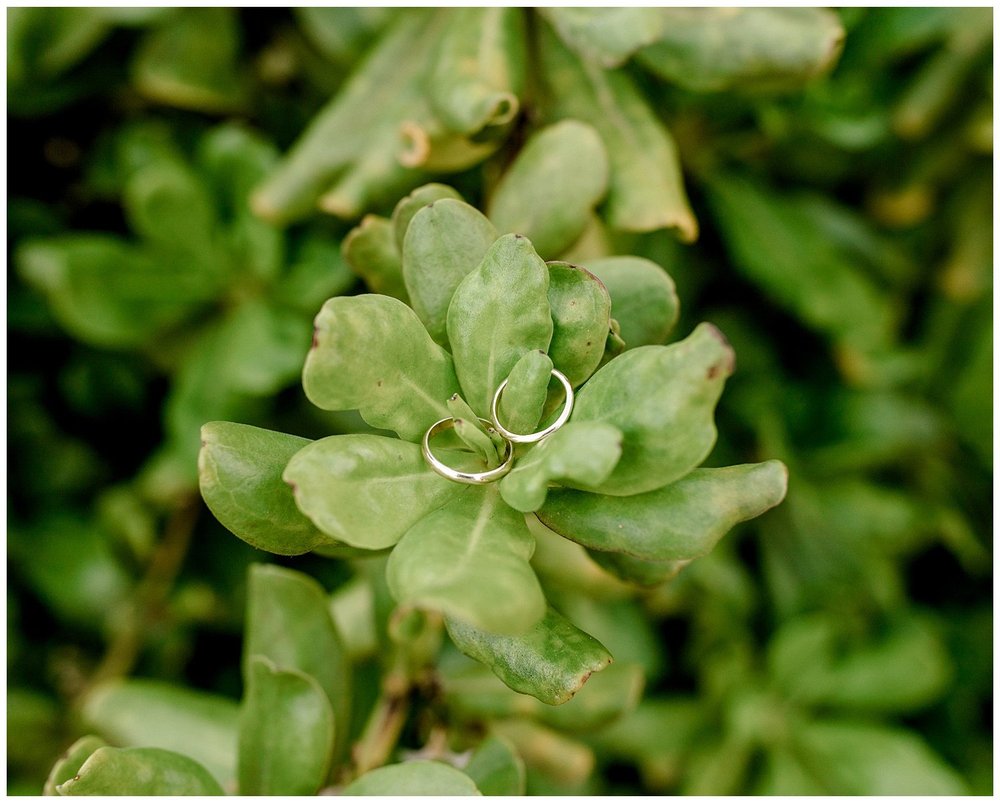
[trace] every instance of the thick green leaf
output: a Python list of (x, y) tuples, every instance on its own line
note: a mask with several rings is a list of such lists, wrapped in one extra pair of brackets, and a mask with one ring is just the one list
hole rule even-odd
[[(357, 284), (357, 277), (348, 264), (343, 254), (342, 243), (327, 239), (317, 231), (315, 235), (307, 235), (289, 257), (287, 269), (274, 285), (271, 297), (276, 303), (311, 316), (329, 297), (344, 294)], [(369, 285), (373, 293), (377, 291)]]
[(577, 491), (551, 490), (547, 503), (538, 511), (538, 517), (550, 529), (591, 549), (624, 553), (648, 561), (687, 560), (706, 554), (737, 523), (753, 518), (781, 502), (787, 489), (787, 469), (781, 462), (772, 460), (764, 463), (694, 470), (682, 478), (654, 491), (623, 497), (607, 496)]
[(667, 346), (643, 346), (623, 353), (599, 370), (577, 395), (572, 421), (599, 421), (613, 425), (624, 434), (622, 456), (610, 478), (589, 490), (615, 496), (626, 496), (654, 490), (682, 477), (704, 460), (713, 447), (716, 436), (713, 413), (725, 381), (734, 369), (735, 355), (720, 331), (710, 324), (702, 323), (683, 341)]
[(577, 628), (552, 608), (548, 608), (541, 620), (525, 633), (509, 636), (485, 631), (460, 621), (448, 618), (446, 624), (451, 639), (463, 653), (487, 665), (510, 689), (532, 696), (549, 705), (557, 705), (567, 702), (578, 692), (592, 674), (605, 668), (612, 662), (612, 657), (600, 642)]
[[(593, 772), (595, 765), (595, 753), (586, 745), (533, 721), (519, 718), (498, 721), (491, 724), (491, 732), (508, 739), (523, 758), (526, 766), (529, 791), (536, 788), (541, 780), (543, 790), (554, 789), (563, 794), (581, 791), (579, 787)], [(569, 790), (562, 788), (569, 785)]]
[(670, 134), (655, 115), (629, 75), (621, 70), (606, 71), (592, 62), (581, 61), (561, 44), (553, 33), (540, 25), (542, 63), (544, 78), (555, 119), (573, 118), (591, 124), (601, 136), (611, 163), (610, 187), (605, 209), (607, 222), (614, 228), (629, 231), (648, 231), (671, 227), (685, 243), (697, 238), (698, 226), (687, 201), (675, 144)]
[(13, 7), (8, 13), (7, 71), (10, 84), (36, 84), (53, 78), (84, 58), (110, 32), (110, 27), (97, 9), (80, 7), (71, 8), (34, 7)]
[(463, 490), (463, 486), (441, 477), (429, 468), (418, 445), (381, 436), (360, 434), (332, 436), (313, 442), (294, 455), (284, 472), (284, 480), (292, 486), (297, 506), (323, 532), (340, 541), (362, 549), (378, 550), (392, 546), (413, 526), (428, 514), (445, 504)]
[(809, 766), (817, 768), (829, 793), (843, 795), (962, 795), (968, 792), (960, 776), (914, 734), (900, 729), (871, 724), (832, 720), (805, 724), (794, 734), (798, 750), (809, 755)]
[(405, 236), (413, 217), (424, 208), (440, 200), (447, 199), (462, 201), (462, 195), (450, 186), (438, 183), (429, 183), (417, 188), (408, 195), (398, 201), (394, 208), (391, 219), (396, 246), (399, 253), (403, 252)]
[(283, 481), (282, 475), (291, 457), (311, 442), (306, 439), (241, 424), (225, 422), (213, 422), (203, 426), (201, 431), (202, 447), (199, 457), (199, 477), (202, 496), (211, 511), (225, 527), (252, 546), (277, 554), (290, 555), (303, 554), (322, 544), (331, 544), (334, 540), (318, 529), (297, 507), (291, 488)]
[(500, 483), (500, 490), (505, 501), (517, 510), (527, 513), (537, 510), (545, 503), (550, 483), (572, 486), (579, 483), (587, 487), (598, 486), (610, 476), (622, 454), (622, 433), (610, 424), (593, 422), (570, 422), (535, 446)]
[(119, 555), (115, 554), (111, 536), (98, 522), (80, 517), (64, 509), (42, 516), (21, 533), (17, 526), (12, 526), (8, 545), (9, 559), (39, 597), (58, 618), (78, 628), (99, 628), (107, 625), (111, 615), (126, 603), (133, 582)]
[(586, 592), (569, 587), (554, 587), (546, 589), (550, 604), (577, 627), (599, 641), (610, 653), (618, 663), (642, 665), (648, 678), (657, 677), (662, 671), (664, 663), (664, 646), (647, 611), (633, 595), (604, 599), (597, 598)]
[(28, 241), (19, 247), (14, 258), (21, 276), (45, 295), (58, 321), (76, 337), (90, 344), (107, 347), (126, 347), (144, 343), (162, 329), (183, 319), (217, 294), (216, 281), (193, 266), (161, 264), (145, 252), (109, 235), (78, 233), (45, 240)]
[(370, 41), (382, 30), (391, 18), (394, 9), (372, 6), (357, 8), (304, 6), (293, 8), (299, 28), (322, 53), (327, 58), (337, 63), (348, 64), (357, 61)]
[(320, 789), (329, 771), (334, 741), (335, 725), (330, 703), (321, 687), (313, 678), (296, 670), (278, 668), (262, 656), (252, 656), (249, 663), (249, 673), (239, 728), (239, 792), (243, 795), (313, 795)]
[[(240, 275), (249, 274), (269, 282), (277, 278), (283, 266), (285, 238), (280, 230), (256, 217), (249, 208), (248, 199), (251, 191), (274, 165), (278, 155), (273, 145), (261, 136), (231, 122), (211, 130), (200, 141), (197, 154), (198, 171), (207, 178), (214, 191), (224, 227), (222, 235), (233, 264)], [(330, 250), (338, 247), (331, 243), (325, 243)]]
[(553, 259), (577, 241), (589, 222), (591, 213), (607, 192), (609, 179), (608, 156), (600, 136), (591, 126), (576, 120), (565, 120), (540, 130), (532, 136), (504, 175), (490, 200), (488, 215), (501, 233), (513, 232), (527, 236), (541, 257)]
[(551, 7), (542, 9), (541, 13), (550, 21), (564, 42), (580, 56), (595, 62), (606, 68), (619, 67), (638, 49), (655, 41), (662, 35), (665, 20), (660, 8), (592, 8)]
[[(331, 702), (334, 723), (350, 723), (352, 684), (350, 662), (329, 612), (326, 593), (314, 580), (306, 575), (272, 565), (256, 564), (251, 567), (249, 579), (247, 621), (244, 645), (244, 676), (249, 677), (251, 660), (256, 656), (266, 657), (279, 669), (300, 671), (316, 680)], [(346, 749), (348, 735), (346, 726), (336, 729), (336, 757)]]
[(546, 405), (549, 385), (552, 378), (553, 361), (545, 352), (532, 350), (524, 354), (515, 365), (507, 378), (508, 382), (497, 405), (498, 419), (508, 431), (525, 434), (533, 432), (541, 418)]
[(614, 663), (591, 677), (572, 699), (562, 704), (553, 706), (510, 689), (485, 667), (476, 664), (453, 674), (444, 673), (444, 692), (449, 708), (465, 719), (478, 721), (510, 717), (530, 717), (558, 729), (576, 733), (604, 726), (633, 710), (638, 704), (644, 685), (644, 673), (642, 668), (634, 664)]
[(364, 280), (371, 292), (391, 296), (408, 304), (409, 298), (403, 281), (401, 257), (395, 241), (394, 228), (390, 220), (374, 215), (366, 215), (358, 226), (351, 230), (342, 243), (343, 256), (354, 272)]
[(465, 398), (479, 416), (487, 417), (493, 394), (523, 354), (531, 350), (547, 351), (552, 336), (553, 326), (548, 299), (549, 272), (545, 264), (534, 251), (530, 242), (523, 236), (511, 234), (502, 237), (491, 246), (480, 265), (462, 280), (455, 292), (448, 310), (447, 329), (455, 361), (455, 367)]
[(458, 388), (451, 356), (431, 340), (420, 321), (410, 308), (395, 299), (377, 295), (330, 298), (316, 317), (313, 349), (308, 353), (303, 374), (303, 386), (309, 399), (320, 408), (331, 410), (358, 409), (366, 422), (375, 427), (394, 430), (405, 440), (418, 441), (435, 421), (449, 416), (446, 401)]
[(715, 174), (707, 187), (709, 200), (734, 265), (773, 299), (794, 314), (807, 325), (863, 352), (870, 352), (888, 344), (894, 324), (895, 313), (888, 298), (866, 273), (859, 270), (856, 257), (843, 253), (799, 206), (797, 199), (779, 195), (745, 178)]
[(519, 98), (524, 82), (525, 46), (525, 24), (523, 10), (516, 8), (493, 7), (489, 8), (455, 8), (450, 10), (448, 24), (442, 35), (435, 64), (428, 83), (429, 99), (434, 111), (446, 127), (456, 132), (470, 135), (477, 134), (485, 128), (502, 126), (510, 122), (517, 116), (520, 107)]
[(467, 775), (443, 763), (427, 760), (414, 760), (399, 764), (385, 766), (372, 770), (349, 784), (341, 791), (341, 795), (378, 796), (459, 796), (480, 795), (475, 784)]
[(669, 8), (661, 11), (665, 18), (659, 41), (641, 51), (638, 58), (643, 65), (666, 80), (699, 92), (793, 85), (815, 77), (829, 68), (839, 56), (844, 37), (844, 30), (836, 14), (826, 8)]
[(106, 746), (106, 742), (99, 737), (90, 735), (82, 737), (72, 744), (56, 761), (45, 783), (43, 794), (49, 796), (53, 796), (58, 794), (56, 787), (73, 779), (79, 772), (84, 763), (97, 749)]
[(238, 71), (240, 40), (239, 20), (233, 8), (201, 8), (179, 9), (163, 24), (152, 30), (140, 44), (135, 56), (132, 71), (134, 84), (142, 94), (156, 101), (183, 108), (206, 112), (229, 112), (241, 107), (245, 101), (243, 80)]
[(525, 767), (523, 761), (508, 740), (497, 735), (489, 735), (478, 746), (463, 770), (473, 781), (482, 794), (488, 796), (521, 796), (525, 794)]
[(613, 599), (632, 595), (634, 590), (600, 567), (584, 547), (555, 533), (540, 522), (536, 516), (526, 516), (528, 526), (536, 540), (536, 549), (532, 557), (532, 565), (545, 587), (566, 587), (579, 590), (597, 600)]
[(627, 348), (664, 343), (678, 320), (679, 304), (673, 280), (658, 264), (640, 257), (618, 256), (583, 261), (583, 267), (592, 273), (604, 284), (611, 298), (611, 314), (619, 323), (621, 336)]
[(132, 796), (155, 795), (160, 796), (179, 795), (224, 795), (223, 790), (203, 766), (190, 758), (164, 749), (149, 747), (125, 748), (101, 747), (84, 762), (76, 776), (56, 788), (60, 795), (127, 795)]
[(544, 597), (529, 563), (535, 542), (525, 525), (523, 516), (507, 506), (495, 489), (467, 488), (443, 507), (425, 516), (406, 533), (391, 554), (386, 572), (389, 587), (398, 603), (430, 608), (493, 633), (520, 633), (536, 624), (545, 613)]
[(216, 244), (214, 239), (219, 220), (209, 188), (187, 164), (164, 161), (147, 163), (129, 175), (124, 186), (123, 204), (132, 231), (169, 253), (183, 253), (190, 259), (205, 265), (206, 270), (219, 271), (218, 267), (212, 264)]
[(612, 302), (607, 289), (600, 280), (585, 269), (567, 263), (549, 262), (549, 301), (554, 327), (549, 353), (554, 365), (564, 373), (574, 387), (583, 383), (597, 368), (604, 354), (605, 346), (611, 326), (610, 322)]
[(84, 700), (83, 717), (93, 728), (113, 743), (129, 747), (154, 747), (182, 754), (198, 761), (227, 789), (233, 788), (236, 775), (236, 755), (238, 706), (236, 702), (222, 697), (153, 680), (131, 679), (107, 683), (96, 687)]
[(413, 308), (434, 340), (442, 345), (448, 345), (447, 324), (448, 309), (457, 288), (464, 278), (478, 266), (497, 237), (496, 229), (479, 211), (459, 199), (446, 198), (421, 208), (410, 221), (402, 247), (403, 278)]
[(251, 202), (256, 213), (269, 220), (285, 222), (310, 214), (324, 195), (324, 209), (348, 217), (361, 213), (374, 190), (396, 193), (421, 183), (422, 174), (399, 163), (400, 121), (413, 119), (427, 105), (421, 91), (440, 25), (429, 9), (408, 9), (397, 14), (385, 32), (356, 67), (345, 85), (317, 115), (272, 175), (255, 192)]
[(691, 560), (648, 561), (620, 552), (611, 552), (596, 550), (586, 550), (593, 561), (613, 576), (623, 581), (643, 586), (656, 586), (676, 576)]
[(791, 620), (784, 624), (769, 646), (769, 662), (773, 681), (785, 696), (806, 704), (875, 712), (909, 711), (923, 707), (941, 695), (953, 674), (951, 662), (940, 637), (927, 621), (911, 617), (892, 623), (885, 632), (863, 641), (851, 637), (844, 625), (828, 615), (816, 614)]

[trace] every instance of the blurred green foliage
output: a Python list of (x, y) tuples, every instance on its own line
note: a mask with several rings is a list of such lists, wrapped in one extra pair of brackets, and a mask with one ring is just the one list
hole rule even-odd
[[(425, 670), (438, 648), (417, 623), (394, 620), (379, 558), (351, 563), (304, 555), (291, 564), (316, 582), (276, 567), (254, 569), (248, 607), (247, 566), (271, 559), (230, 536), (200, 508), (194, 462), (201, 423), (227, 418), (307, 437), (370, 430), (358, 416), (316, 412), (297, 386), (312, 319), (327, 296), (362, 290), (351, 264), (373, 291), (406, 294), (391, 213), (400, 196), (433, 178), (446, 180), (500, 225), (530, 226), (543, 257), (590, 265), (604, 279), (612, 255), (637, 254), (665, 267), (680, 298), (679, 332), (707, 319), (727, 334), (738, 360), (718, 409), (714, 466), (780, 457), (790, 468), (788, 499), (670, 580), (638, 592), (601, 568), (607, 556), (540, 533), (532, 563), (553, 606), (608, 647), (619, 663), (565, 707), (550, 708), (510, 691), (447, 645), (396, 735), (417, 758), (451, 758), (479, 744), (459, 777), (409, 761), (411, 779), (366, 775), (369, 794), (404, 783), (457, 792), (467, 777), (494, 793), (882, 794), (992, 792), (992, 11), (980, 8), (598, 10), (188, 9), (8, 9), (8, 792), (33, 794), (69, 782), (87, 759), (126, 777), (147, 766), (197, 790), (268, 789), (238, 757), (239, 746), (272, 753), (262, 711), (303, 711), (301, 730), (340, 749), (359, 736), (399, 655)], [(302, 594), (281, 595), (269, 615), (319, 623), (277, 651), (259, 602), (282, 577)], [(297, 761), (285, 791), (317, 791), (329, 770), (303, 748), (282, 762)], [(461, 69), (469, 31), (490, 31), (475, 69)], [(343, 684), (322, 675), (337, 660), (354, 666), (349, 716)]]

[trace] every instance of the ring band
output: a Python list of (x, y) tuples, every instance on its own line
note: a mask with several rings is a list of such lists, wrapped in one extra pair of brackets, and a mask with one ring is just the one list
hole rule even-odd
[[(459, 471), (446, 465), (434, 456), (430, 448), (430, 438), (455, 426), (455, 420), (452, 416), (440, 420), (431, 426), (424, 435), (422, 446), (422, 452), (426, 461), (433, 470), (441, 476), (456, 482), (467, 484), (478, 485), (488, 484), (505, 476), (511, 469), (513, 461), (513, 447), (510, 439), (504, 438), (505, 450), (501, 464), (496, 468), (483, 472), (475, 473)], [(478, 419), (492, 430), (492, 423), (483, 418)]]
[(508, 430), (499, 422), (497, 408), (502, 392), (507, 385), (509, 378), (504, 380), (497, 389), (493, 398), (491, 407), (492, 423), (501, 434), (508, 440), (514, 443), (536, 443), (562, 427), (568, 420), (572, 412), (574, 401), (574, 391), (569, 381), (565, 375), (556, 369), (552, 369), (551, 374), (557, 378), (565, 389), (566, 397), (563, 409), (556, 421), (544, 429), (536, 432), (524, 435), (515, 433)]

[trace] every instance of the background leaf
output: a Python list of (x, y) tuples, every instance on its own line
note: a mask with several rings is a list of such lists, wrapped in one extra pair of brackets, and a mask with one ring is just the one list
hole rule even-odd
[(294, 670), (280, 670), (264, 657), (252, 656), (249, 662), (246, 694), (241, 713), (239, 732), (239, 792), (244, 795), (314, 795), (323, 784), (330, 767), (334, 739), (335, 725), (329, 699), (314, 678)]

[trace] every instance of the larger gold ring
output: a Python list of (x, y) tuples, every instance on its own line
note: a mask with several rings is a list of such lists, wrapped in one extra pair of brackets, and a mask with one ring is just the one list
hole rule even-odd
[(549, 426), (539, 431), (528, 434), (522, 434), (514, 433), (507, 429), (499, 422), (497, 408), (502, 393), (510, 378), (504, 380), (497, 389), (492, 400), (491, 409), (492, 423), (505, 438), (514, 443), (534, 443), (539, 441), (561, 428), (568, 420), (572, 412), (574, 401), (574, 391), (569, 381), (565, 375), (556, 369), (552, 369), (551, 373), (564, 386), (566, 397), (563, 409), (558, 418)]
[[(454, 427), (456, 421), (452, 416), (438, 421), (429, 428), (424, 436), (422, 444), (422, 452), (426, 461), (433, 470), (441, 476), (456, 482), (475, 485), (482, 485), (491, 483), (503, 477), (511, 470), (514, 456), (512, 442), (504, 437), (505, 450), (501, 464), (496, 468), (483, 472), (476, 473), (470, 472), (463, 472), (446, 465), (434, 456), (430, 448), (430, 440), (433, 436), (445, 431)], [(479, 420), (489, 428), (493, 429), (491, 422), (481, 418)]]

